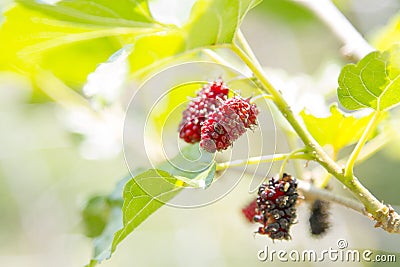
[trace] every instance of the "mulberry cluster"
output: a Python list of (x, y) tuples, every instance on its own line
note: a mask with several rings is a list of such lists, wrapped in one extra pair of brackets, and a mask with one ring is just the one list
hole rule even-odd
[(192, 100), (182, 115), (182, 120), (179, 126), (180, 138), (189, 143), (193, 143), (200, 142), (200, 147), (211, 153), (218, 151), (224, 150), (231, 146), (233, 142), (246, 132), (247, 129), (253, 129), (257, 124), (257, 120), (258, 110), (255, 104), (250, 104), (250, 98), (247, 99), (237, 96), (227, 100), (229, 89), (220, 79), (205, 86), (198, 92), (197, 97)]
[(260, 187), (258, 192), (256, 214), (254, 217), (254, 221), (262, 224), (256, 232), (263, 235), (268, 235), (271, 239), (287, 240), (291, 238), (289, 232), (291, 226), (296, 218), (296, 210), (295, 205), (298, 197), (297, 188), (297, 180), (290, 175), (284, 173), (282, 178), (278, 180), (271, 178), (269, 183), (263, 183)]
[(187, 143), (195, 143), (200, 141), (201, 135), (201, 126), (203, 122), (207, 119), (208, 115), (216, 110), (227, 98), (229, 91), (228, 87), (220, 79), (206, 85), (197, 93), (197, 97), (190, 101), (188, 107), (184, 110), (182, 114), (182, 119), (179, 128), (180, 137)]
[(257, 124), (256, 118), (258, 114), (258, 110), (254, 104), (250, 104), (250, 99), (247, 99), (237, 96), (227, 100), (215, 111), (209, 115), (208, 119), (204, 121), (201, 130), (201, 139), (200, 146), (207, 151), (211, 153), (227, 149), (237, 139), (246, 132), (246, 129), (250, 129)]

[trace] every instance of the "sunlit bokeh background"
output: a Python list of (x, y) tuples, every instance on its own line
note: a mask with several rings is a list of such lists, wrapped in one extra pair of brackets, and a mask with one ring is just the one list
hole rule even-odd
[[(98, 108), (94, 102), (94, 114), (85, 110), (74, 109), (56, 102), (32, 100), (33, 90), (29, 80), (15, 73), (0, 71), (0, 266), (14, 267), (19, 266), (39, 267), (48, 266), (82, 266), (88, 262), (92, 252), (91, 240), (82, 234), (81, 210), (88, 198), (97, 194), (106, 194), (111, 192), (117, 182), (128, 173), (122, 148), (122, 136), (124, 112), (132, 92), (138, 85), (129, 81), (123, 86), (112, 81), (101, 86), (105, 91), (93, 91), (91, 86), (96, 86), (96, 76), (90, 78), (82, 93), (88, 96), (95, 94), (102, 96), (98, 105), (105, 99), (115, 103), (107, 108)], [(248, 194), (249, 178), (244, 177), (239, 185), (223, 199), (211, 205), (195, 209), (179, 209), (165, 206), (149, 218), (120, 245), (110, 261), (105, 261), (101, 266), (212, 266), (219, 267), (284, 265), (278, 262), (260, 262), (257, 258), (257, 252), (267, 246), (271, 249), (299, 250), (336, 248), (337, 239), (347, 239), (350, 248), (370, 249), (399, 253), (400, 238), (373, 227), (372, 221), (350, 210), (333, 205), (331, 210), (332, 228), (327, 235), (319, 239), (311, 239), (308, 228), (308, 205), (304, 203), (299, 207), (298, 223), (292, 229), (293, 241), (273, 242), (265, 237), (252, 235), (257, 226), (248, 223), (239, 212), (253, 197)], [(286, 96), (295, 106), (295, 111), (299, 111), (305, 106), (316, 112), (324, 113), (327, 104), (335, 100), (334, 90), (341, 66), (347, 63), (341, 56), (339, 51), (341, 44), (315, 16), (304, 8), (286, 0), (266, 0), (247, 16), (242, 26), (242, 30), (262, 63), (273, 77), (282, 83)], [(400, 139), (395, 141), (356, 169), (363, 182), (378, 198), (394, 205), (399, 205), (400, 174)], [(336, 4), (355, 26), (370, 40), (400, 9), (400, 0), (352, 0), (348, 1), (336, 0)], [(277, 139), (277, 152), (286, 153), (289, 149), (286, 138), (278, 130)], [(275, 139), (273, 131), (263, 133), (264, 143)], [(334, 263), (300, 263), (304, 266), (329, 266)], [(0, 0), (0, 8), (4, 11), (12, 2), (7, 0)], [(333, 191), (345, 194), (338, 183), (332, 182)], [(352, 263), (347, 266), (379, 266), (373, 263)], [(169, 1), (168, 6), (179, 10), (179, 1)], [(162, 1), (154, 1), (159, 7), (171, 11)], [(124, 75), (124, 67), (121, 63), (115, 75)], [(113, 86), (122, 91), (114, 95), (107, 88)], [(280, 168), (278, 164), (273, 166), (272, 174)], [(145, 153), (138, 151), (138, 157), (145, 157)], [(294, 171), (293, 166), (289, 163), (289, 170)], [(237, 172), (231, 171), (231, 176), (236, 176)], [(182, 12), (185, 18), (187, 7)]]

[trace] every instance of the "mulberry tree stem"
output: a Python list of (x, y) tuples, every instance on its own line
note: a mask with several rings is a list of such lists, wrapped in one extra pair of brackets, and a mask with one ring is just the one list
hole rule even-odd
[[(274, 99), (274, 103), (282, 114), (290, 124), (306, 146), (309, 154), (313, 155), (316, 161), (354, 193), (354, 194), (363, 204), (367, 213), (376, 221), (378, 226), (391, 233), (396, 233), (400, 234), (400, 216), (389, 206), (383, 204), (361, 184), (357, 178), (353, 175), (350, 177), (344, 175), (344, 168), (340, 167), (323, 149), (313, 137), (301, 123), (281, 94), (278, 90), (274, 88), (267, 78), (260, 64), (252, 52), (244, 52), (237, 44), (232, 44), (231, 49), (248, 67), (259, 81), (262, 86), (261, 90), (272, 95)], [(246, 47), (246, 50), (250, 50), (250, 47), (242, 34), (238, 34), (237, 36), (242, 47)]]

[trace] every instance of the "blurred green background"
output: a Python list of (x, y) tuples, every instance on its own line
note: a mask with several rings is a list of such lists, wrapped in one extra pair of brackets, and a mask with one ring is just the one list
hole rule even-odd
[[(32, 89), (28, 80), (14, 73), (0, 73), (0, 266), (81, 266), (87, 263), (92, 251), (91, 240), (83, 235), (80, 211), (90, 196), (111, 192), (116, 183), (128, 173), (118, 139), (120, 130), (113, 128), (121, 126), (118, 120), (121, 110), (108, 110), (108, 114), (97, 120), (67, 111), (55, 102), (32, 103)], [(273, 242), (265, 237), (252, 235), (257, 226), (246, 223), (239, 210), (252, 198), (247, 193), (249, 181), (245, 178), (227, 197), (214, 204), (196, 209), (180, 209), (165, 207), (152, 216), (119, 246), (111, 261), (105, 261), (101, 266), (240, 266), (285, 265), (277, 262), (271, 263), (257, 261), (257, 252), (266, 245), (273, 249), (318, 249), (336, 248), (336, 241), (340, 238), (346, 239), (351, 248), (365, 248), (399, 253), (400, 238), (373, 228), (373, 222), (353, 212), (334, 205), (332, 209), (332, 230), (321, 239), (312, 239), (308, 232), (308, 205), (301, 205), (299, 209), (299, 223), (293, 226), (292, 242)], [(242, 29), (263, 64), (272, 69), (283, 69), (289, 75), (311, 80), (322, 75), (328, 63), (338, 66), (345, 64), (339, 53), (340, 44), (324, 25), (305, 9), (285, 0), (266, 0), (246, 17)], [(378, 198), (399, 206), (400, 171), (398, 141), (359, 166), (356, 170), (363, 182)], [(392, 0), (373, 1), (360, 0), (338, 1), (336, 3), (344, 13), (367, 38), (371, 38), (400, 9), (400, 1)], [(284, 152), (288, 149), (285, 139), (278, 133), (278, 152)], [(334, 69), (324, 78), (335, 83), (338, 68)], [(328, 266), (334, 263), (300, 263), (304, 266)], [(342, 263), (349, 266), (374, 266), (379, 264)], [(0, 5), (3, 10), (11, 1), (1, 0)]]

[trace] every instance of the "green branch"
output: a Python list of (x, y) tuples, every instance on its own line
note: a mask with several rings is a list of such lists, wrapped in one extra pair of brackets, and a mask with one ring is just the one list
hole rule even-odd
[[(237, 44), (231, 44), (232, 51), (238, 55), (241, 59), (249, 68), (262, 85), (261, 90), (272, 95), (274, 99), (274, 103), (282, 114), (290, 124), (306, 146), (308, 150), (308, 154), (312, 155), (316, 161), (354, 193), (357, 198), (362, 202), (366, 210), (372, 218), (376, 220), (378, 225), (388, 232), (400, 234), (400, 216), (389, 206), (384, 205), (361, 184), (355, 176), (349, 177), (344, 176), (344, 170), (329, 156), (300, 122), (278, 90), (276, 90), (268, 80), (264, 72), (259, 63), (253, 54), (249, 52), (244, 52)], [(242, 47), (245, 46), (247, 51), (250, 49), (242, 34), (236, 35)]]
[(322, 199), (330, 202), (339, 204), (346, 207), (354, 210), (364, 215), (368, 215), (364, 208), (363, 204), (353, 199), (348, 198), (331, 192), (325, 189), (323, 189), (313, 186), (311, 183), (299, 180), (298, 181), (298, 188), (303, 194), (306, 200), (312, 201), (316, 199)]
[(232, 45), (232, 49), (243, 61), (251, 70), (263, 86), (262, 90), (266, 93), (269, 93), (274, 98), (274, 102), (282, 114), (287, 120), (302, 140), (307, 147), (314, 153), (317, 158), (317, 161), (321, 163), (325, 167), (329, 169), (334, 172), (341, 173), (341, 169), (325, 152), (322, 148), (305, 128), (296, 117), (292, 111), (290, 107), (286, 102), (280, 92), (273, 87), (270, 83), (266, 77), (263, 70), (257, 67), (260, 64), (254, 63), (252, 59), (236, 45)]

